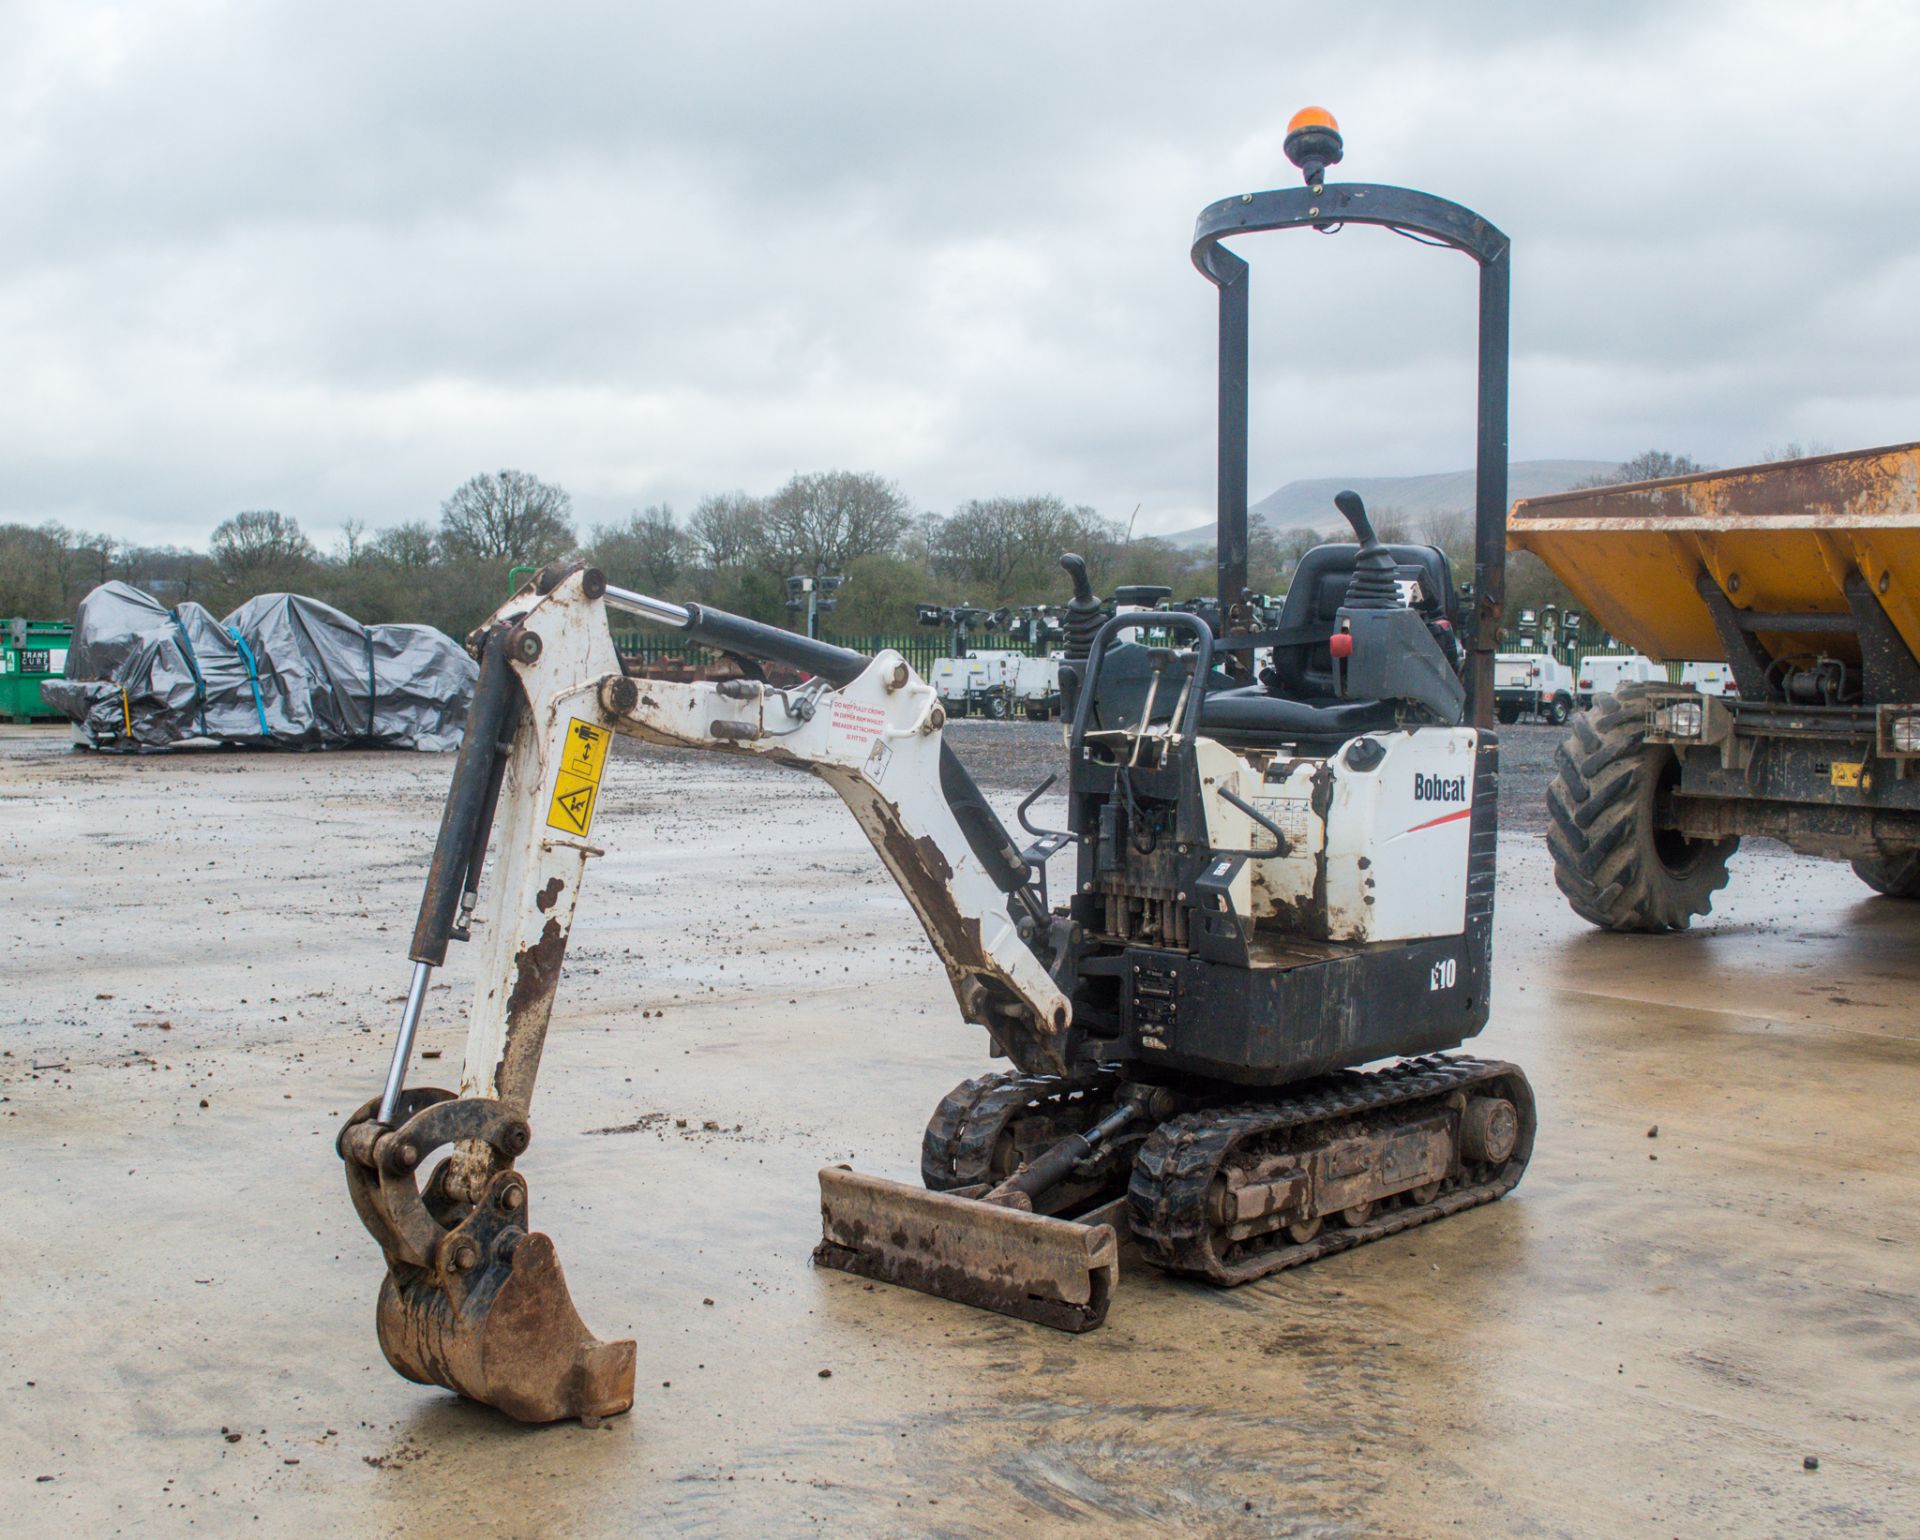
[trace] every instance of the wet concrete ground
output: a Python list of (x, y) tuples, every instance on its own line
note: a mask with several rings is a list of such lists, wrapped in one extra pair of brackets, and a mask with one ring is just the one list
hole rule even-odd
[[(635, 1411), (603, 1427), (526, 1430), (390, 1373), (373, 1338), (379, 1255), (349, 1208), (331, 1142), (339, 1120), (377, 1088), (407, 968), (402, 954), (451, 762), (406, 754), (115, 759), (70, 755), (59, 731), (0, 728), (0, 949), (8, 1009), (0, 1050), (0, 1154), (9, 1173), (0, 1362), (0, 1534), (717, 1534), (1882, 1535), (1920, 1532), (1919, 907), (1871, 897), (1843, 867), (1746, 852), (1712, 922), (1683, 938), (1617, 938), (1589, 932), (1557, 901), (1538, 836), (1512, 815), (1503, 847), (1495, 1024), (1473, 1047), (1525, 1065), (1542, 1102), (1539, 1148), (1522, 1187), (1504, 1202), (1227, 1295), (1126, 1267), (1108, 1327), (1077, 1339), (810, 1267), (817, 1166), (832, 1159), (910, 1179), (924, 1117), (950, 1083), (986, 1067), (909, 912), (831, 793), (807, 778), (709, 760), (617, 758), (596, 830), (610, 850), (589, 876), (523, 1168), (590, 1326), (640, 1340)], [(431, 1004), (418, 1080), (456, 1083), (470, 973), (460, 951)]]

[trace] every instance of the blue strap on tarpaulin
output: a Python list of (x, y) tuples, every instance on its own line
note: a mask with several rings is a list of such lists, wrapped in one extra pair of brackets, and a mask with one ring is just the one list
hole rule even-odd
[(263, 738), (271, 738), (263, 705), (254, 656), (237, 627), (227, 627), (227, 633), (234, 642), (247, 667), (248, 676)]
[(206, 687), (191, 640), (176, 610), (168, 610), (177, 632), (182, 652), (188, 664), (196, 685), (196, 700), (202, 737), (209, 736), (205, 714), (206, 696)]
[(374, 640), (371, 628), (368, 628), (366, 641), (369, 693), (367, 734), (370, 739), (377, 736), (376, 724), (377, 682), (376, 678)]

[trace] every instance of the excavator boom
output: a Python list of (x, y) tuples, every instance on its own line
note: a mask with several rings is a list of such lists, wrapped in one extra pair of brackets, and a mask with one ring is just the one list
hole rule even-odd
[[(550, 1239), (527, 1229), (527, 1186), (513, 1166), (531, 1141), (530, 1106), (582, 882), (591, 859), (612, 737), (751, 756), (817, 774), (840, 794), (912, 906), (948, 974), (960, 1009), (1027, 1073), (1062, 1076), (1070, 1005), (1045, 964), (1051, 921), (1031, 889), (1032, 870), (941, 738), (946, 715), (935, 692), (893, 651), (871, 659), (730, 616), (610, 590), (595, 570), (546, 571), (476, 633), (483, 667), (410, 951), (415, 971), (385, 1092), (350, 1118), (338, 1141), (356, 1206), (389, 1262), (377, 1317), (383, 1351), (403, 1376), (448, 1387), (528, 1421), (607, 1416), (631, 1404), (634, 1344), (599, 1342), (574, 1310)], [(831, 1171), (821, 1173), (826, 1238), (821, 1263), (947, 1293), (958, 1275), (978, 1275), (970, 1297), (1033, 1318), (1098, 1324), (1112, 1280), (1114, 1232)], [(828, 670), (789, 690), (753, 678), (678, 683), (627, 677), (613, 648), (606, 611), (610, 601), (742, 651)], [(431, 970), (444, 962), (449, 941), (477, 932), (481, 958), (459, 1092), (407, 1087), (404, 1080)], [(441, 1147), (451, 1152), (422, 1186), (417, 1175)], [(498, 852), (483, 892), (480, 876), (490, 834)], [(971, 1228), (955, 1215), (988, 1213)]]

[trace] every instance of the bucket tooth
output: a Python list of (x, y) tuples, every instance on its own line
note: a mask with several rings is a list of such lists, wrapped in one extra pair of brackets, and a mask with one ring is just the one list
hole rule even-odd
[(1061, 1219), (829, 1167), (819, 1171), (824, 1236), (813, 1254), (815, 1263), (1075, 1333), (1090, 1330), (1104, 1322), (1118, 1270), (1118, 1241), (1113, 1225)]

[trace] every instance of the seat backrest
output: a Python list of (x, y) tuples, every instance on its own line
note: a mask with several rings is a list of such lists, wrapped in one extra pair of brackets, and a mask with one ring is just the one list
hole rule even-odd
[[(1328, 644), (1354, 568), (1358, 546), (1350, 543), (1316, 546), (1300, 558), (1281, 613), (1280, 629), (1310, 628), (1319, 634), (1310, 642), (1274, 648), (1271, 655), (1278, 693), (1297, 699), (1328, 699), (1336, 694), (1332, 662)], [(1418, 584), (1414, 608), (1428, 620), (1444, 619), (1457, 624), (1456, 601), (1447, 557), (1437, 547), (1422, 545), (1389, 545), (1400, 579)]]

